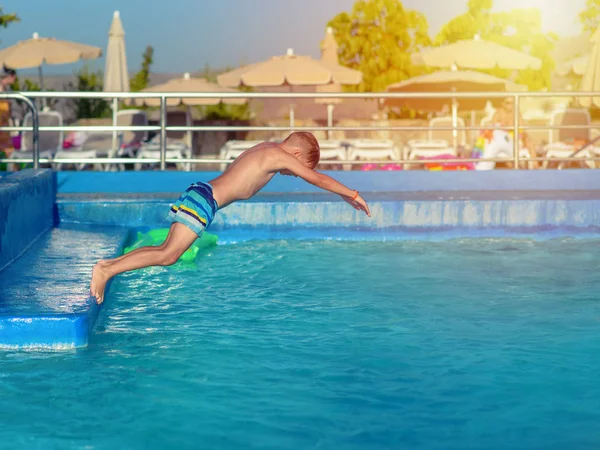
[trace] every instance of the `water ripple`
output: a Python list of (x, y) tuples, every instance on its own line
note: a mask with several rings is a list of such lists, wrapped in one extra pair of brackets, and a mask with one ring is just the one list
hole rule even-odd
[(117, 277), (88, 350), (66, 353), (0, 353), (0, 410), (12, 412), (0, 417), (0, 448), (197, 448), (357, 448), (466, 449), (595, 448), (600, 441), (598, 430), (600, 394), (596, 376), (599, 372), (600, 280), (591, 264), (600, 260), (600, 242), (580, 240), (459, 239), (443, 242), (251, 241), (219, 246), (192, 265), (146, 269)]

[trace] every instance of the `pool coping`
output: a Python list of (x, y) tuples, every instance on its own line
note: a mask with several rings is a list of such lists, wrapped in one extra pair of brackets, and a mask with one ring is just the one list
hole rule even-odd
[[(105, 290), (105, 300), (100, 306), (90, 294), (81, 307), (83, 310), (71, 313), (63, 313), (41, 312), (35, 315), (30, 313), (22, 314), (0, 314), (0, 328), (1, 334), (0, 349), (7, 350), (69, 350), (87, 347), (89, 343), (89, 338), (96, 324), (100, 311), (110, 297), (110, 289), (114, 280), (110, 279)], [(117, 251), (111, 256), (116, 257), (121, 254), (129, 236), (127, 230), (123, 228), (123, 233), (117, 246)]]

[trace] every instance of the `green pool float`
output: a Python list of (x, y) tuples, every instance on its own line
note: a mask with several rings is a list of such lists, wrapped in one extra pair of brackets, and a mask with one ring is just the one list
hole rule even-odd
[[(128, 253), (138, 248), (146, 246), (158, 246), (164, 242), (169, 232), (169, 228), (161, 228), (157, 229), (153, 229), (145, 233), (140, 231), (137, 232), (136, 238), (133, 244), (124, 248), (123, 254)], [(196, 240), (189, 249), (185, 251), (179, 260), (186, 262), (194, 262), (201, 250), (211, 247), (217, 244), (217, 236), (206, 232), (204, 232), (201, 237)]]

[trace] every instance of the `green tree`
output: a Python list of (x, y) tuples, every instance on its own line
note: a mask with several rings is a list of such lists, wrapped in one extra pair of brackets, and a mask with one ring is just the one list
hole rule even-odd
[(130, 88), (132, 92), (138, 92), (148, 87), (149, 83), (150, 75), (151, 71), (151, 67), (153, 63), (154, 50), (152, 46), (147, 46), (144, 53), (140, 71), (133, 76), (130, 81)]
[[(110, 117), (112, 113), (110, 107), (110, 103), (103, 99), (81, 98), (74, 101), (75, 112), (78, 119), (91, 118), (103, 118)], [(75, 74), (77, 79), (77, 84), (74, 89), (81, 92), (101, 92), (103, 89), (103, 76), (102, 71), (92, 71), (86, 64), (80, 71)]]
[(581, 11), (579, 15), (579, 19), (583, 26), (584, 31), (587, 32), (592, 33), (596, 31), (600, 25), (600, 0), (586, 0), (585, 10)]
[(490, 30), (491, 20), (491, 11), (493, 4), (492, 0), (468, 0), (468, 11), (452, 19), (444, 25), (434, 40), (434, 45), (442, 45), (452, 43), (461, 40), (466, 40), (471, 39), (478, 33), (482, 38), (487, 39)]
[[(452, 19), (444, 25), (434, 40), (434, 45), (442, 45), (473, 38), (478, 34), (482, 39), (497, 43), (529, 54), (538, 58), (543, 62), (540, 70), (525, 70), (519, 71), (514, 81), (528, 86), (530, 90), (537, 90), (550, 87), (551, 75), (554, 68), (554, 62), (550, 54), (557, 39), (556, 35), (551, 33), (545, 34), (542, 30), (542, 23), (541, 12), (535, 8), (522, 8), (492, 13), (493, 0), (469, 0), (468, 5), (468, 11)], [(485, 72), (504, 78), (512, 77), (512, 70), (492, 69)]]
[[(21, 81), (19, 77), (17, 76), (14, 81), (9, 88), (13, 91), (26, 92), (39, 92), (42, 90), (40, 84), (28, 78), (26, 78)], [(54, 109), (57, 105), (61, 99), (55, 98), (45, 98), (45, 105), (50, 108), (50, 109)], [(38, 98), (37, 103), (40, 109), (44, 104), (42, 100)], [(19, 100), (16, 100), (17, 104), (21, 106), (23, 105), (23, 102)], [(55, 90), (53, 89), (44, 89), (50, 92)]]
[(21, 82), (18, 76), (15, 77), (15, 81), (11, 84), (10, 89), (14, 91), (28, 91), (32, 92), (41, 91), (40, 85), (29, 79), (25, 79)]
[(15, 14), (17, 13), (4, 13), (3, 8), (4, 7), (0, 7), (0, 27), (5, 28), (6, 28), (11, 24), (16, 22), (20, 22), (20, 18)]
[[(490, 36), (490, 40), (502, 45), (527, 53), (540, 59), (542, 63), (540, 70), (528, 69), (519, 71), (515, 79), (517, 83), (528, 86), (529, 90), (538, 90), (550, 87), (552, 74), (555, 67), (555, 62), (551, 55), (555, 43), (558, 39), (557, 35), (553, 33), (545, 34), (542, 30), (542, 19), (540, 10), (532, 8), (514, 9), (510, 11), (496, 13), (492, 15), (492, 23), (491, 27), (495, 34)], [(503, 78), (511, 78), (511, 71), (496, 69), (492, 73)]]
[(423, 68), (413, 66), (410, 60), (410, 54), (430, 44), (427, 19), (419, 12), (405, 8), (399, 0), (359, 0), (354, 4), (352, 12), (339, 14), (328, 23), (334, 30), (340, 53), (339, 58), (340, 64), (361, 71), (363, 75), (362, 83), (357, 86), (348, 86), (346, 90), (359, 92), (382, 91), (391, 84), (423, 73)]

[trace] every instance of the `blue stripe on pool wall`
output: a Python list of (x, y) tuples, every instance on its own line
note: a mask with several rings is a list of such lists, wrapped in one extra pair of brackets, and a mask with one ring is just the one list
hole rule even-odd
[[(430, 172), (426, 171), (381, 171), (373, 172), (349, 171), (323, 172), (335, 178), (349, 187), (364, 192), (446, 192), (469, 191), (473, 192), (490, 191), (600, 191), (600, 177), (595, 170), (574, 170), (554, 170), (516, 171), (511, 170)], [(88, 193), (180, 193), (186, 190), (192, 183), (200, 181), (206, 182), (218, 176), (219, 172), (203, 172), (147, 171), (143, 172), (57, 172), (58, 194)], [(276, 175), (270, 183), (263, 189), (263, 193), (313, 193), (321, 190), (297, 178)]]

